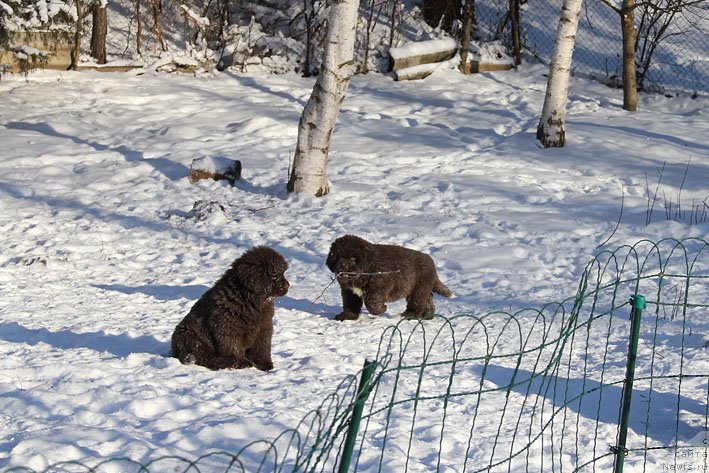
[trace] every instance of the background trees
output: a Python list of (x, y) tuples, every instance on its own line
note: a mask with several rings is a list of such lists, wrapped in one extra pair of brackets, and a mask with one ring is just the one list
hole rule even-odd
[[(240, 73), (259, 68), (274, 73), (292, 72), (315, 75), (320, 67), (321, 55), (313, 53), (322, 49), (328, 14), (327, 0), (179, 0), (80, 0), (84, 5), (81, 52), (85, 62), (90, 61), (94, 6), (98, 2), (106, 5), (107, 21), (106, 60), (151, 64), (167, 54), (189, 56), (208, 69), (214, 60), (222, 70), (233, 66)], [(524, 0), (473, 0), (361, 0), (355, 48), (355, 67), (358, 72), (387, 72), (389, 48), (406, 42), (439, 38), (445, 32), (462, 40), (461, 32), (469, 32), (471, 41), (477, 45), (492, 43), (517, 61), (522, 55), (528, 62), (538, 59), (548, 63), (552, 55), (554, 32), (561, 0), (535, 0), (532, 6)], [(665, 87), (676, 90), (678, 84), (685, 89), (708, 92), (709, 66), (703, 58), (709, 27), (706, 12), (707, 0), (634, 0), (636, 37), (635, 46), (638, 89), (660, 91)], [(583, 11), (573, 70), (574, 74), (592, 76), (614, 86), (622, 85), (622, 46), (619, 14), (608, 15), (608, 6), (600, 0), (588, 0)], [(73, 36), (76, 17), (76, 0), (1, 0), (0, 5), (0, 32), (31, 25), (45, 27), (49, 21), (54, 32), (66, 18), (65, 31)], [(697, 54), (680, 63), (674, 60), (676, 48), (695, 50)], [(472, 17), (464, 24), (464, 8), (472, 6)], [(622, 0), (606, 0), (620, 12)], [(93, 53), (102, 63), (102, 56), (94, 44)], [(43, 18), (41, 4), (48, 13), (51, 18)]]
[[(74, 67), (81, 60), (90, 63), (89, 53), (99, 64), (114, 60), (128, 60), (145, 65), (180, 56), (191, 58), (196, 67), (227, 69), (234, 66), (238, 72), (266, 71), (272, 73), (295, 72), (307, 76), (320, 74), (330, 3), (325, 0), (268, 0), (184, 0), (177, 2), (162, 0), (44, 0), (0, 0), (0, 55), (8, 47), (10, 33), (35, 27), (73, 38)], [(528, 61), (539, 59), (553, 64), (550, 80), (551, 90), (539, 128), (540, 143), (546, 146), (561, 146), (564, 142), (562, 95), (566, 86), (560, 82), (559, 50), (551, 48), (553, 34), (549, 25), (554, 23), (543, 9), (557, 8), (556, 0), (535, 0), (534, 8), (523, 8), (525, 0), (496, 1), (492, 0), (361, 0), (358, 14), (353, 63), (358, 72), (388, 72), (390, 47), (413, 41), (437, 38), (448, 33), (460, 40), (460, 71), (467, 72), (469, 44), (496, 42), (519, 64), (523, 52)], [(637, 109), (637, 90), (663, 91), (664, 86), (695, 92), (709, 90), (709, 67), (703, 58), (709, 27), (706, 0), (588, 0), (581, 19), (581, 32), (576, 43), (574, 61), (563, 74), (575, 73), (591, 75), (611, 85), (624, 87), (624, 109)], [(673, 50), (692, 48), (679, 42), (689, 34), (704, 41), (697, 58), (677, 61)], [(31, 53), (13, 43), (10, 49), (30, 68), (45, 63), (46, 51)], [(618, 15), (609, 19), (607, 13), (610, 6)]]

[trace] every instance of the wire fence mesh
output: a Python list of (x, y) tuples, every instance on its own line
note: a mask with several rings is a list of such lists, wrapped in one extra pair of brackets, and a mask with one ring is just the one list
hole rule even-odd
[[(238, 66), (245, 71), (249, 65), (264, 65), (277, 72), (284, 72), (290, 68), (302, 73), (307, 52), (304, 42), (310, 33), (313, 49), (323, 40), (325, 16), (324, 2), (311, 2), (308, 11), (299, 2), (268, 8), (247, 2), (155, 1), (117, 0), (108, 4), (108, 24), (107, 47), (109, 58), (115, 61), (158, 58), (167, 51), (179, 51), (198, 60), (206, 60), (205, 47), (222, 52), (216, 61), (223, 59), (226, 50), (227, 66)], [(652, 92), (681, 91), (692, 93), (709, 93), (709, 0), (656, 0), (638, 4), (635, 13), (638, 36), (637, 52), (638, 82), (640, 89)], [(574, 55), (573, 72), (616, 87), (622, 86), (622, 41), (620, 15), (601, 0), (587, 0), (583, 6)], [(384, 70), (388, 63), (384, 58), (390, 45), (413, 40), (410, 22), (421, 16), (416, 11), (392, 0), (362, 2), (357, 56), (359, 70)], [(522, 45), (528, 56), (549, 64), (554, 45), (556, 27), (563, 0), (528, 0), (521, 7)], [(500, 42), (511, 52), (511, 26), (508, 1), (476, 0), (473, 39), (481, 43)], [(90, 35), (84, 34), (81, 49), (89, 61)], [(86, 14), (84, 30), (91, 32), (91, 15)], [(286, 64), (276, 60), (282, 56), (286, 56)]]
[[(650, 309), (643, 321), (631, 423), (628, 462), (640, 471), (653, 471), (663, 465), (674, 469), (682, 442), (708, 429), (709, 363), (704, 340), (697, 332), (709, 314), (709, 273), (707, 263), (709, 248), (704, 241), (666, 241), (658, 243), (644, 242), (599, 255), (587, 267), (577, 296), (563, 303), (512, 314), (497, 312), (478, 317), (463, 315), (415, 326), (403, 322), (384, 333), (377, 358), (382, 366), (368, 412), (357, 465), (364, 471), (392, 471), (394, 465), (406, 464), (406, 471), (416, 471), (415, 464), (434, 464), (437, 472), (453, 465), (455, 471), (608, 471), (612, 468), (623, 386), (629, 329), (629, 294), (646, 293)], [(365, 439), (379, 437), (381, 448), (375, 449)], [(470, 435), (460, 437), (460, 425), (466, 425)], [(438, 412), (437, 422), (421, 412)], [(705, 456), (697, 466), (706, 468)], [(670, 357), (670, 349), (681, 357)]]
[[(709, 341), (706, 330), (709, 323), (709, 242), (697, 239), (645, 241), (602, 252), (586, 266), (575, 297), (537, 309), (527, 309), (515, 313), (493, 312), (479, 316), (466, 314), (423, 321), (404, 320), (386, 329), (381, 336), (371, 382), (358, 384), (359, 375), (349, 377), (296, 427), (283, 433), (276, 439), (253, 442), (234, 454), (215, 452), (193, 460), (170, 456), (143, 465), (126, 459), (110, 459), (91, 467), (78, 463), (62, 463), (44, 471), (184, 471), (260, 472), (265, 471), (337, 471), (340, 465), (351, 465), (351, 471), (372, 472), (456, 471), (461, 472), (500, 471), (612, 471), (620, 450), (632, 471), (707, 471), (709, 424)], [(642, 316), (626, 442), (619, 447), (621, 404), (624, 395), (630, 326), (630, 296), (644, 293), (648, 308)], [(354, 456), (348, 457), (344, 441), (358, 401), (364, 403)], [(28, 472), (33, 470), (20, 467), (8, 471)]]
[[(635, 13), (637, 29), (637, 59), (639, 88), (648, 91), (679, 90), (690, 92), (709, 92), (709, 57), (706, 52), (709, 41), (709, 2), (694, 2), (678, 0), (662, 0), (652, 2), (638, 3)], [(621, 15), (601, 0), (586, 0), (583, 4), (575, 47), (573, 73), (595, 79), (614, 87), (622, 87), (622, 48)], [(562, 0), (545, 1), (537, 0), (527, 0), (521, 7), (522, 42), (527, 53), (548, 65), (554, 46), (554, 32), (561, 10)], [(477, 16), (477, 37), (481, 42), (502, 41), (511, 51), (511, 39), (508, 3), (488, 0), (477, 0), (475, 4)]]
[[(635, 10), (637, 33), (637, 46), (636, 59), (639, 87), (647, 91), (679, 90), (706, 93), (709, 89), (709, 57), (706, 52), (709, 41), (709, 2), (702, 2), (681, 8), (678, 2), (647, 2)], [(622, 49), (621, 16), (600, 0), (588, 0), (583, 3), (575, 48), (573, 68), (574, 73), (590, 77), (615, 87), (622, 87)], [(561, 1), (546, 3), (530, 0), (523, 11), (524, 43), (529, 52), (547, 63), (553, 50), (553, 38), (550, 39), (550, 30), (556, 22), (561, 6)], [(660, 11), (656, 8), (670, 8), (670, 11)]]

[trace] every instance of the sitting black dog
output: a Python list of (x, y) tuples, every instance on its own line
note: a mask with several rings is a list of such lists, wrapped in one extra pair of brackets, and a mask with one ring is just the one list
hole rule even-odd
[(289, 284), (284, 274), (289, 265), (277, 251), (267, 247), (254, 247), (234, 261), (231, 267), (194, 305), (189, 312), (177, 326), (172, 336), (172, 355), (185, 364), (197, 364), (212, 369), (255, 367), (263, 371), (272, 370), (271, 346), (273, 330), (274, 299), (287, 293)]

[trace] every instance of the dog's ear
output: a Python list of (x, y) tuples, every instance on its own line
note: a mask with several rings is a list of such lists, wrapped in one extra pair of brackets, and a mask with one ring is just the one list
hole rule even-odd
[(258, 261), (253, 258), (243, 257), (238, 259), (233, 263), (232, 268), (245, 288), (256, 294), (262, 295), (268, 292), (271, 280), (264, 267)]
[(326, 260), (326, 265), (328, 269), (332, 272), (336, 272), (336, 262), (333, 258), (328, 255), (328, 257)]
[(367, 244), (368, 245), (363, 245), (358, 254), (358, 259), (357, 257), (359, 263), (365, 266), (371, 262), (376, 259), (373, 245)]
[(356, 257), (359, 264), (366, 266), (368, 262), (375, 260), (375, 245), (359, 237), (354, 236), (350, 236), (350, 240), (348, 246)]
[[(257, 295), (270, 297), (275, 292), (282, 292), (284, 286), (287, 290), (287, 281), (283, 275), (289, 267), (285, 259), (273, 249), (265, 247), (255, 247), (248, 251), (234, 262), (232, 267), (238, 277), (245, 288)], [(274, 286), (281, 286), (281, 290), (275, 291)]]
[(327, 256), (326, 261), (326, 265), (331, 272), (336, 272), (336, 269), (338, 264), (339, 258), (337, 255), (337, 253), (334, 248), (334, 244), (333, 244)]
[(248, 287), (252, 288), (260, 283), (263, 278), (263, 269), (253, 261), (244, 258), (240, 258), (233, 263), (232, 267), (241, 281)]
[(286, 271), (288, 269), (288, 265), (284, 258), (274, 251), (271, 251), (267, 258), (263, 258), (261, 262), (262, 271), (266, 274), (271, 278), (282, 276)]

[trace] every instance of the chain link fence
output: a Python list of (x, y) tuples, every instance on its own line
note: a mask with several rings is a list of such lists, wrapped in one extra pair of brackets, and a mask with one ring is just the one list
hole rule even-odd
[[(265, 66), (274, 72), (303, 71), (307, 51), (303, 43), (310, 32), (313, 49), (318, 49), (324, 33), (325, 8), (314, 1), (307, 12), (299, 1), (286, 6), (269, 7), (246, 1), (201, 2), (169, 0), (118, 0), (109, 3), (107, 47), (109, 60), (127, 62), (158, 58), (168, 51), (179, 52), (198, 61), (211, 60), (218, 62), (226, 55), (229, 59), (223, 66), (237, 66), (244, 71), (251, 66)], [(637, 59), (639, 88), (648, 92), (682, 91), (695, 94), (709, 91), (709, 1), (657, 0), (656, 8), (646, 2), (635, 10), (638, 33)], [(591, 78), (614, 87), (622, 87), (622, 52), (620, 15), (601, 0), (587, 0), (583, 6), (575, 49), (573, 69), (574, 74)], [(414, 26), (423, 19), (417, 9), (392, 0), (363, 1), (359, 26), (358, 53), (359, 70), (386, 72), (388, 47), (419, 39)], [(554, 41), (562, 0), (527, 0), (521, 7), (522, 45), (528, 59), (549, 63), (554, 46)], [(479, 43), (499, 42), (511, 50), (510, 16), (507, 2), (476, 0), (473, 40)], [(89, 35), (85, 35), (82, 45), (83, 58), (88, 61)], [(208, 49), (222, 50), (222, 57), (209, 58), (203, 53)], [(90, 31), (91, 17), (87, 14), (85, 30)], [(437, 34), (432, 28), (428, 34)]]
[[(709, 93), (709, 1), (694, 2), (679, 0), (658, 0), (653, 3), (644, 3), (635, 10), (638, 39), (636, 63), (638, 67), (638, 87), (648, 92), (681, 91), (692, 93)], [(573, 74), (594, 79), (613, 87), (622, 87), (622, 43), (620, 14), (601, 0), (588, 0), (583, 3), (575, 47), (573, 67)], [(554, 46), (555, 29), (560, 15), (562, 0), (528, 0), (521, 5), (522, 44), (526, 54), (548, 65)], [(480, 42), (500, 41), (510, 50), (512, 49), (508, 3), (490, 0), (476, 0), (477, 28), (476, 37)]]
[[(638, 31), (636, 61), (638, 68), (638, 85), (643, 91), (660, 92), (665, 90), (695, 93), (709, 93), (709, 2), (705, 1), (682, 7), (676, 2), (662, 0), (655, 3), (657, 7), (670, 9), (664, 12), (654, 9), (651, 3), (645, 3), (634, 11)], [(622, 87), (622, 46), (620, 14), (600, 0), (588, 0), (583, 3), (575, 48), (573, 67), (576, 74), (593, 78), (614, 87)], [(554, 46), (553, 36), (562, 1), (545, 2), (530, 0), (523, 8), (522, 18), (525, 49), (544, 62), (548, 62)]]
[[(267, 73), (297, 72), (306, 75), (316, 74), (327, 22), (327, 6), (324, 0), (299, 2), (243, 0), (116, 0), (107, 3), (106, 51), (108, 63), (113, 66), (137, 67), (162, 63), (192, 67), (234, 68), (240, 72), (255, 72), (258, 68)], [(683, 92), (694, 94), (709, 92), (709, 0), (653, 0), (649, 2), (638, 2), (634, 11), (637, 34), (636, 63), (639, 89), (650, 92)], [(420, 2), (393, 0), (361, 0), (355, 60), (358, 72), (388, 72), (390, 47), (440, 36), (443, 28), (454, 33), (460, 22), (441, 19), (434, 28), (425, 23), (425, 13), (415, 5)], [(616, 6), (603, 0), (586, 0), (583, 5), (576, 42), (573, 66), (574, 74), (595, 79), (613, 87), (622, 87), (622, 66), (621, 17)], [(563, 0), (521, 0), (521, 40), (526, 59), (548, 64), (554, 47), (555, 33)], [(509, 51), (513, 50), (509, 3), (492, 0), (475, 0), (472, 40), (479, 44), (499, 43)], [(96, 61), (91, 56), (93, 3), (83, 0), (79, 66), (97, 67)], [(54, 21), (51, 26), (69, 32), (76, 29), (68, 20)], [(62, 0), (70, 11), (76, 8), (76, 0)], [(0, 26), (5, 33), (6, 18), (0, 11)], [(441, 3), (456, 4), (453, 0), (440, 0)]]

